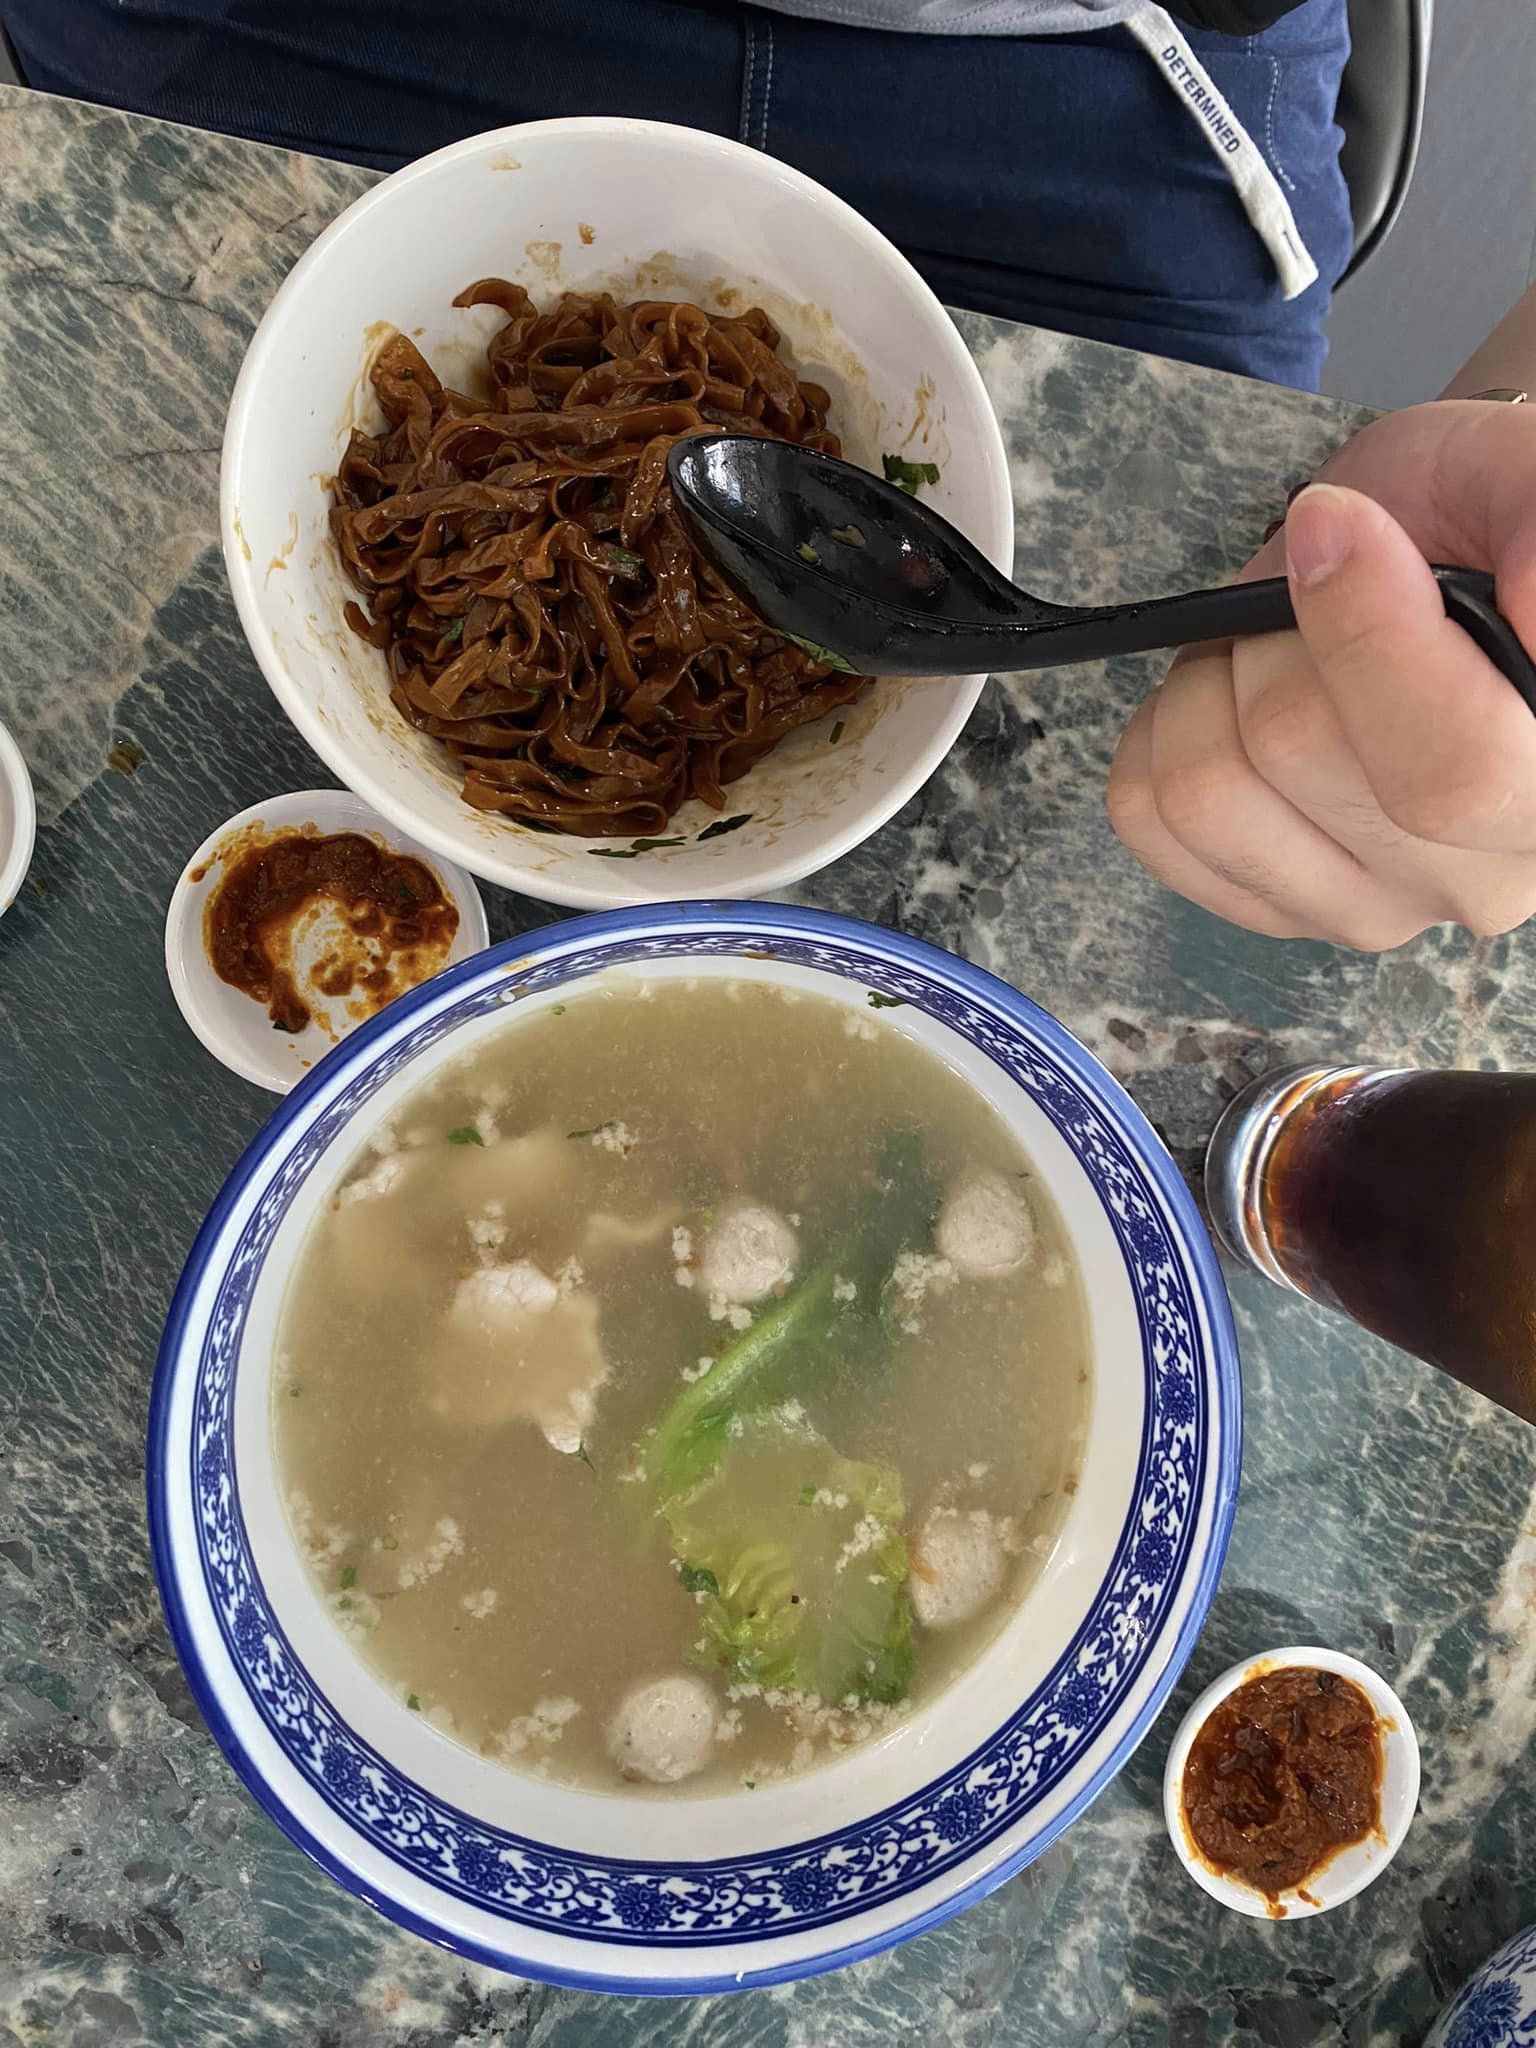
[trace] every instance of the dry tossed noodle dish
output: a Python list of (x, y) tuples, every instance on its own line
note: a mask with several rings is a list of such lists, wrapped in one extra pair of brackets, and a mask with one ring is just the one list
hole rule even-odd
[(976, 1660), (1024, 1598), (1052, 1551), (1074, 1489), (1091, 1395), (1085, 1303), (1073, 1254), (1052, 1201), (1009, 1129), (969, 1083), (869, 1007), (754, 979), (641, 980), (617, 975), (496, 1032), (409, 1097), (349, 1168), (304, 1251), (283, 1314), (273, 1400), (279, 1466), (293, 1530), (330, 1612), (403, 1705), (488, 1758), (594, 1790), (735, 1791), (808, 1770), (897, 1725)]
[(590, 835), (654, 834), (689, 796), (720, 809), (725, 788), (792, 731), (856, 697), (869, 679), (843, 672), (765, 628), (695, 552), (674, 512), (664, 462), (677, 439), (718, 428), (782, 438), (836, 455), (825, 390), (799, 380), (780, 354), (780, 334), (760, 310), (729, 316), (666, 300), (619, 305), (607, 294), (567, 294), (543, 314), (517, 284), (489, 278), (466, 289), (456, 306), (495, 305), (507, 318), (487, 348), (488, 395), (447, 389), (408, 338), (396, 335), (376, 356), (370, 376), (388, 425), (382, 434), (352, 433), (333, 488), (332, 532), (365, 606), (347, 604), (348, 623), (387, 655), (392, 701), (409, 722), (445, 743), (462, 772), (465, 801), (535, 826)]

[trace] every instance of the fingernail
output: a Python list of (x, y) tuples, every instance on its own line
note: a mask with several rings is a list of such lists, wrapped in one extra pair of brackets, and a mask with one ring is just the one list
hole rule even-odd
[(1347, 560), (1354, 547), (1351, 512), (1346, 495), (1334, 486), (1313, 483), (1303, 490), (1289, 509), (1284, 527), (1288, 568), (1295, 582), (1306, 590), (1321, 584), (1337, 572)]

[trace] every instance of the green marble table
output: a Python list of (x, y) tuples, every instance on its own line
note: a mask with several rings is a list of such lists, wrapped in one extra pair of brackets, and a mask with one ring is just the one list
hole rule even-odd
[[(253, 799), (327, 779), (278, 712), (241, 638), (216, 551), (216, 474), (223, 407), (250, 329), (286, 268), (370, 173), (10, 91), (0, 94), (0, 705), (34, 768), (42, 822), (32, 878), (0, 928), (0, 2043), (345, 2048), (672, 2043), (773, 2048), (1283, 2047), (1417, 2043), (1447, 1989), (1536, 1910), (1536, 1434), (1431, 1372), (1246, 1276), (1233, 1286), (1245, 1358), (1247, 1438), (1243, 1495), (1221, 1595), (1176, 1699), (1123, 1776), (1050, 1855), (945, 1929), (850, 1971), (783, 1990), (671, 2005), (602, 2000), (496, 1978), (403, 1935), (315, 1871), (245, 1797), (198, 1719), (166, 1642), (146, 1552), (140, 1459), (154, 1348), (171, 1287), (203, 1209), (270, 1102), (209, 1060), (179, 1022), (161, 970), (161, 917), (180, 862), (212, 826)], [(957, 948), (1047, 1004), (1121, 1075), (1187, 1164), (1232, 1088), (1269, 1063), (1352, 1053), (1393, 1061), (1536, 1066), (1536, 983), (1528, 941), (1439, 933), (1382, 960), (1247, 937), (1168, 897), (1111, 840), (1100, 795), (1117, 729), (1154, 668), (1128, 661), (992, 685), (943, 771), (878, 837), (798, 893)], [(1104, 599), (1216, 578), (1240, 561), (1287, 491), (1353, 424), (1340, 406), (1043, 333), (963, 318), (1013, 451), (1021, 581), (1040, 592)], [(1226, 1914), (1180, 1874), (1159, 1818), (1162, 1754), (1182, 1703), (1236, 1655), (1302, 1639), (1361, 1653), (1400, 1687), (1424, 1739), (1423, 1808), (1398, 1862), (1370, 1892), (1330, 1916), (1279, 1927)], [(544, 921), (544, 907), (487, 891), (495, 937)]]

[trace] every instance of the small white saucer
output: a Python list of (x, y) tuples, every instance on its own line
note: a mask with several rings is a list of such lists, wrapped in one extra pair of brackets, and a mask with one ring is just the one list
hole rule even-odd
[[(1401, 1847), (1416, 1809), (1420, 1784), (1420, 1756), (1415, 1730), (1396, 1692), (1368, 1666), (1346, 1654), (1314, 1646), (1289, 1646), (1258, 1655), (1230, 1668), (1201, 1694), (1180, 1724), (1168, 1756), (1164, 1780), (1164, 1814), (1170, 1837), (1182, 1864), (1199, 1885), (1220, 1903), (1248, 1916), (1295, 1920), (1328, 1910), (1355, 1896), (1378, 1877)], [(1219, 1872), (1206, 1863), (1192, 1840), (1182, 1804), (1182, 1778), (1195, 1737), (1217, 1705), (1251, 1679), (1295, 1666), (1331, 1672), (1351, 1681), (1368, 1697), (1378, 1718), (1382, 1747), (1379, 1832), (1340, 1851), (1299, 1888), (1283, 1892), (1273, 1906), (1266, 1895)]]
[(34, 850), (36, 814), (33, 788), (28, 768), (17, 744), (5, 726), (0, 723), (0, 915), (10, 908), (20, 889)]
[(460, 912), (458, 929), (444, 964), (452, 964), (484, 949), (489, 939), (482, 901), (469, 875), (386, 823), (359, 798), (345, 790), (327, 789), (281, 795), (243, 810), (212, 833), (186, 863), (168, 906), (165, 943), (167, 975), (182, 1015), (204, 1046), (227, 1066), (258, 1085), (281, 1094), (291, 1089), (357, 1020), (348, 1017), (339, 1003), (327, 1005), (330, 1032), (314, 1020), (297, 1036), (275, 1028), (261, 1003), (220, 979), (207, 956), (203, 932), (204, 904), (218, 883), (222, 851), (249, 826), (271, 831), (306, 828), (322, 833), (361, 832), (396, 852), (417, 857), (435, 873)]

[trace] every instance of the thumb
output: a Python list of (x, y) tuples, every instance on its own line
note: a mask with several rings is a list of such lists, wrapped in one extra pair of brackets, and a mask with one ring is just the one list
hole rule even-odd
[(1297, 622), (1317, 673), (1382, 810), (1403, 832), (1438, 843), (1490, 851), (1526, 851), (1536, 845), (1536, 719), (1508, 682), (1458, 625), (1447, 619), (1436, 580), (1412, 541), (1386, 509), (1352, 489), (1314, 484), (1299, 496), (1288, 512), (1285, 530), (1288, 575)]

